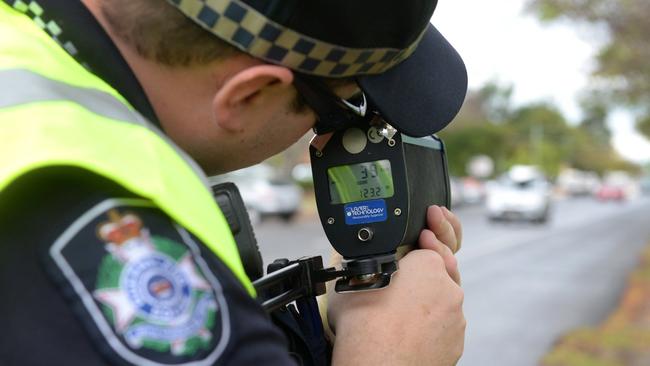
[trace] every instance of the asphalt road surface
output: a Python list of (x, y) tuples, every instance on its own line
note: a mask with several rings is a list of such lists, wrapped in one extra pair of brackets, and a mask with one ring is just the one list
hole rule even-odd
[[(650, 240), (650, 199), (646, 198), (624, 203), (600, 203), (588, 198), (562, 200), (555, 202), (549, 223), (541, 225), (520, 222), (495, 224), (487, 221), (483, 208), (479, 206), (463, 207), (456, 210), (464, 225), (463, 249), (458, 253), (465, 293), (465, 314), (468, 322), (465, 351), (459, 366), (517, 366), (538, 365), (539, 360), (559, 336), (572, 328), (598, 325), (616, 305), (625, 286), (628, 273), (636, 265), (639, 253)], [(261, 223), (255, 229), (265, 263), (280, 257), (295, 258), (305, 255), (322, 255), (327, 259), (330, 250), (320, 224), (315, 217), (304, 217), (289, 224), (272, 220)]]

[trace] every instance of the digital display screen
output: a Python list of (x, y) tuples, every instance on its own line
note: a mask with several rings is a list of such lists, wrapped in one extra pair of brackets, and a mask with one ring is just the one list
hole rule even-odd
[(327, 172), (329, 184), (330, 198), (332, 204), (345, 204), (359, 201), (383, 198), (388, 198), (394, 196), (394, 188), (390, 162), (387, 160), (378, 160), (380, 161), (367, 162), (356, 164), (346, 165), (329, 168)]

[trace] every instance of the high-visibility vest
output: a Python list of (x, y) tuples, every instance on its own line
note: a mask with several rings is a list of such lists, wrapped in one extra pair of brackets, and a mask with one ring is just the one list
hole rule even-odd
[(109, 179), (138, 195), (152, 201), (155, 205), (198, 238), (224, 262), (253, 296), (255, 291), (243, 268), (235, 242), (225, 219), (211, 195), (205, 176), (191, 159), (138, 113), (121, 95), (105, 82), (85, 69), (29, 18), (0, 1), (0, 192), (19, 177), (38, 168), (62, 166), (79, 167)]

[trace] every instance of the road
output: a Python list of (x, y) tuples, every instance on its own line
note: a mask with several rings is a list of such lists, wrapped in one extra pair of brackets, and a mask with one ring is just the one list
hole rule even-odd
[[(462, 207), (456, 210), (464, 225), (463, 249), (458, 255), (465, 293), (465, 314), (468, 322), (465, 352), (459, 366), (534, 366), (558, 337), (572, 328), (598, 325), (616, 305), (625, 286), (627, 274), (635, 266), (639, 253), (650, 239), (650, 198), (624, 203), (599, 203), (589, 198), (559, 200), (554, 205), (551, 221), (544, 225), (521, 223), (489, 223), (486, 219), (482, 207)], [(319, 223), (313, 218), (303, 218), (289, 225), (276, 221), (264, 222), (255, 229), (266, 264), (271, 259), (281, 257), (295, 258), (304, 255), (328, 255), (329, 248)]]

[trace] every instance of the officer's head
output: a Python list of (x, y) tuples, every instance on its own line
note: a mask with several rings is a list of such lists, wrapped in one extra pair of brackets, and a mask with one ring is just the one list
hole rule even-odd
[(284, 149), (314, 127), (323, 132), (342, 127), (347, 118), (359, 113), (365, 96), (367, 107), (377, 111), (405, 134), (420, 136), (435, 133), (451, 121), (462, 104), (467, 84), (465, 67), (457, 53), (429, 22), (437, 2), (433, 0), (126, 0), (84, 0), (106, 25), (143, 85), (166, 132), (211, 172), (228, 170), (252, 164)]

